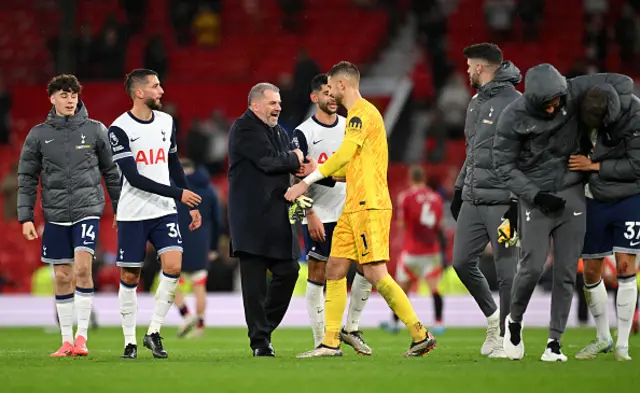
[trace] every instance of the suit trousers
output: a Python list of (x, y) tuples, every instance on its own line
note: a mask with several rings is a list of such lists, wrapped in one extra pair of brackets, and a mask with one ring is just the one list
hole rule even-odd
[[(271, 334), (280, 324), (289, 306), (298, 277), (299, 265), (297, 260), (289, 259), (275, 259), (243, 252), (238, 252), (240, 267), (241, 281), (244, 309), (251, 349), (267, 348), (271, 343)], [(267, 271), (272, 272), (268, 283)]]

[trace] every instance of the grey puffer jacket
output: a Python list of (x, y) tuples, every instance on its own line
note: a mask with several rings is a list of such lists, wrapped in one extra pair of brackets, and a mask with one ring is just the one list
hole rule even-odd
[(591, 155), (591, 161), (600, 163), (600, 170), (589, 174), (589, 190), (596, 200), (606, 202), (616, 202), (631, 196), (640, 195), (640, 99), (634, 95), (621, 97), (611, 85), (606, 84), (597, 86), (609, 95), (607, 115), (604, 120), (604, 126), (598, 131), (595, 147)]
[(456, 189), (462, 190), (462, 200), (473, 204), (492, 205), (509, 203), (510, 193), (507, 188), (501, 181), (493, 168), (492, 157), (493, 141), (498, 120), (505, 107), (522, 95), (514, 88), (523, 79), (519, 69), (510, 62), (504, 62), (491, 81), (478, 89), (478, 93), (472, 98), (468, 107), (465, 126), (466, 148), (466, 158), (455, 185)]
[(36, 201), (38, 182), (42, 183), (42, 202), (44, 217), (47, 222), (75, 222), (90, 216), (102, 216), (105, 202), (104, 191), (101, 182), (103, 176), (115, 212), (121, 188), (119, 171), (113, 161), (106, 128), (102, 123), (88, 118), (88, 113), (83, 103), (79, 101), (76, 114), (72, 116), (57, 116), (53, 107), (45, 121), (31, 129), (24, 143), (20, 157), (18, 172), (18, 219), (22, 223), (34, 220), (34, 206)]
[[(531, 204), (535, 204), (534, 198), (541, 191), (555, 193), (586, 181), (586, 177), (583, 172), (568, 171), (568, 159), (571, 154), (587, 154), (578, 122), (578, 108), (579, 100), (590, 87), (603, 83), (612, 85), (621, 95), (632, 94), (634, 84), (632, 78), (619, 74), (597, 74), (573, 78), (568, 81), (551, 64), (542, 64), (529, 69), (525, 79), (525, 94), (507, 107), (498, 122), (497, 133), (494, 141), (493, 160), (494, 167), (500, 178), (515, 195)], [(561, 96), (561, 103), (553, 115), (547, 114), (543, 107), (544, 103)]]

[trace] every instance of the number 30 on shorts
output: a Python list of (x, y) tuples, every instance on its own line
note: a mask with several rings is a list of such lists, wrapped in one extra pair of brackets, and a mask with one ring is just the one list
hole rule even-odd
[(169, 229), (169, 237), (173, 238), (177, 238), (176, 237), (180, 239), (182, 238), (181, 235), (179, 227), (180, 226), (175, 223), (167, 223), (166, 225)]

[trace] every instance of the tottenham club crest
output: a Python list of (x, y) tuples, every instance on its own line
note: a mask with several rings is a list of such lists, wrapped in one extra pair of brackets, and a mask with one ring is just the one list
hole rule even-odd
[(166, 134), (164, 130), (161, 130), (162, 137), (162, 141), (165, 142), (166, 142)]

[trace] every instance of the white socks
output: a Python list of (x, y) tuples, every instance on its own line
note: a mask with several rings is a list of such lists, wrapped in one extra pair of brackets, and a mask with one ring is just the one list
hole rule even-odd
[(120, 306), (120, 311), (121, 315), (123, 332), (125, 340), (125, 347), (129, 344), (137, 345), (136, 338), (136, 327), (137, 305), (137, 293), (136, 295), (137, 284), (132, 286), (121, 281), (118, 294), (118, 298)]
[(312, 330), (314, 338), (314, 348), (318, 347), (322, 342), (324, 338), (325, 328), (324, 296), (323, 292), (324, 288), (324, 284), (320, 284), (308, 280), (306, 290), (305, 297), (307, 305), (307, 309)]
[(74, 298), (74, 294), (72, 293), (67, 295), (56, 295), (56, 306), (62, 338), (62, 342), (68, 342), (72, 344), (74, 343), (73, 336)]
[(159, 285), (156, 292), (155, 297), (154, 309), (152, 319), (147, 334), (159, 333), (168, 312), (173, 304), (180, 274), (173, 276), (162, 272)]
[(87, 339), (88, 337), (88, 329), (91, 315), (94, 292), (94, 288), (84, 288), (76, 287), (75, 298), (74, 296), (75, 309), (77, 316), (77, 326), (76, 337), (81, 336)]
[(487, 323), (492, 326), (494, 325), (498, 325), (499, 327), (500, 319), (500, 312), (498, 308), (495, 312), (488, 316), (487, 317)]
[(597, 332), (597, 337), (599, 341), (605, 341), (607, 342), (611, 340), (611, 334), (609, 329), (608, 310), (607, 304), (608, 302), (608, 297), (605, 286), (601, 278), (596, 284), (589, 284), (585, 283), (584, 291), (589, 309), (595, 321)]
[(616, 347), (628, 347), (629, 337), (633, 322), (633, 318), (636, 307), (638, 292), (636, 279), (636, 275), (623, 277), (618, 277), (618, 290), (616, 299), (617, 315), (617, 338)]
[(369, 297), (372, 289), (372, 285), (367, 280), (364, 276), (357, 272), (354, 278), (351, 289), (351, 293), (345, 330), (348, 332), (358, 331), (362, 312)]

